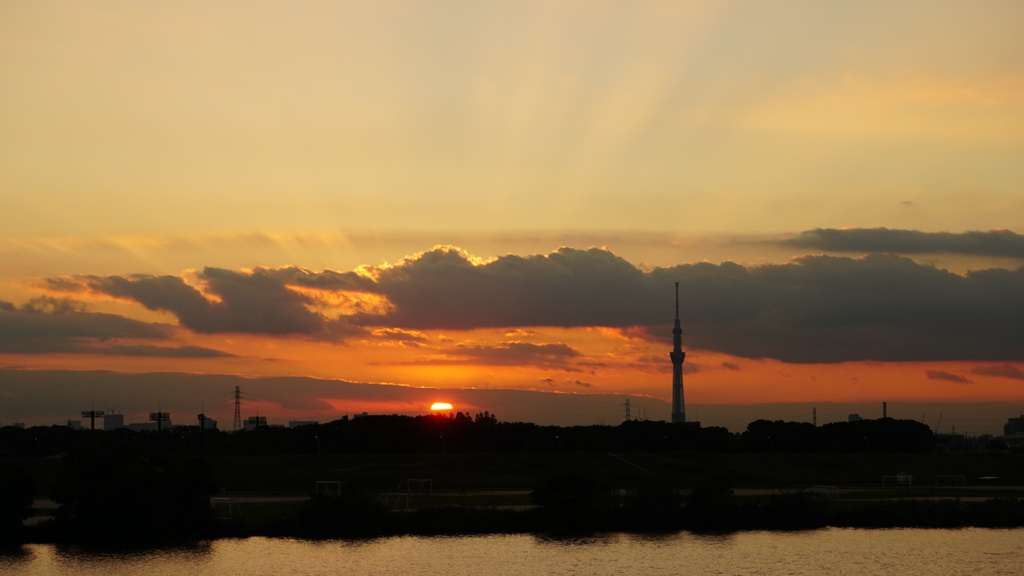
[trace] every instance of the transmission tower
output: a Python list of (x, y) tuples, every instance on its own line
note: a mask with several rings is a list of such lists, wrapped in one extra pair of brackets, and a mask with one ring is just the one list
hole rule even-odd
[(631, 413), (630, 400), (628, 397), (625, 401), (624, 405), (625, 411), (625, 420), (630, 422), (631, 418)]
[(241, 396), (240, 387), (236, 385), (233, 397), (234, 403), (234, 409), (233, 430), (238, 431), (242, 429), (241, 412)]

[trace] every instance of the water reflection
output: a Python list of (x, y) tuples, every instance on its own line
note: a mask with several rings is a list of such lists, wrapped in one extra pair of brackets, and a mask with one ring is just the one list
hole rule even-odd
[(180, 545), (147, 547), (122, 547), (115, 544), (101, 547), (69, 544), (59, 544), (54, 546), (55, 552), (58, 558), (69, 560), (79, 558), (110, 558), (125, 559), (133, 561), (137, 558), (146, 558), (181, 555), (188, 555), (194, 558), (212, 553), (212, 544), (208, 540)]
[(711, 546), (717, 545), (719, 546), (732, 544), (735, 537), (735, 533), (702, 533), (693, 535), (694, 540), (703, 544)]
[(0, 554), (0, 574), (16, 576), (50, 576), (55, 574), (176, 576), (183, 574), (202, 576), (282, 574), (333, 575), (342, 572), (371, 575), (444, 574), (472, 573), (476, 576), (534, 573), (555, 576), (574, 574), (618, 576), (626, 572), (653, 575), (716, 573), (808, 576), (831, 573), (861, 576), (889, 573), (905, 576), (933, 576), (939, 566), (941, 573), (986, 576), (1016, 575), (1024, 559), (1024, 530), (963, 529), (959, 530), (873, 530), (827, 529), (807, 532), (753, 532), (730, 534), (611, 534), (582, 537), (552, 537), (521, 535), (497, 535), (466, 537), (398, 537), (367, 540), (317, 541), (259, 538), (214, 541), (196, 546), (145, 551), (97, 552), (75, 547), (30, 545), (16, 553)]
[(597, 546), (610, 544), (613, 540), (614, 536), (585, 536), (587, 537), (575, 536), (543, 535), (534, 535), (533, 537), (538, 543), (559, 546)]
[(0, 547), (0, 574), (6, 574), (4, 568), (9, 566), (13, 568), (29, 564), (34, 558), (34, 553), (30, 548), (23, 546), (15, 547)]

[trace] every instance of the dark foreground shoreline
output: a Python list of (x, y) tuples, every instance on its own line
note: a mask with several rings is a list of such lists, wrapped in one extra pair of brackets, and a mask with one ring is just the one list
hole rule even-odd
[[(0, 483), (11, 507), (0, 532), (0, 544), (51, 543), (88, 546), (159, 546), (215, 539), (256, 536), (316, 539), (356, 539), (403, 535), (558, 534), (709, 532), (816, 529), (826, 527), (881, 528), (1024, 528), (1024, 458), (1020, 452), (962, 453), (719, 453), (674, 451), (623, 453), (608, 452), (244, 455), (179, 456), (153, 452), (77, 451), (59, 458), (8, 460), (0, 468)], [(429, 495), (410, 490), (411, 479), (430, 479)], [(325, 480), (336, 488), (333, 495), (311, 496)], [(32, 509), (32, 499), (49, 498), (53, 509)], [(911, 479), (910, 485), (892, 485), (892, 480)], [(397, 503), (389, 496), (405, 496)]]
[(645, 505), (627, 504), (612, 508), (558, 504), (520, 509), (452, 506), (428, 507), (404, 511), (391, 511), (362, 497), (313, 497), (290, 512), (256, 521), (237, 519), (212, 519), (194, 527), (195, 533), (168, 533), (145, 526), (128, 526), (115, 530), (85, 530), (79, 525), (56, 518), (29, 527), (18, 540), (6, 542), (8, 548), (28, 543), (69, 545), (100, 549), (184, 545), (200, 541), (227, 538), (265, 537), (319, 540), (336, 539), (361, 539), (400, 536), (457, 536), (499, 534), (529, 534), (558, 537), (592, 535), (602, 533), (669, 533), (683, 531), (702, 533), (724, 533), (755, 530), (812, 530), (830, 527), (875, 529), (892, 528), (1024, 528), (1024, 498), (1002, 497), (979, 500), (912, 498), (849, 502), (829, 501), (809, 492), (795, 491), (754, 499), (725, 499), (674, 506), (666, 502)]

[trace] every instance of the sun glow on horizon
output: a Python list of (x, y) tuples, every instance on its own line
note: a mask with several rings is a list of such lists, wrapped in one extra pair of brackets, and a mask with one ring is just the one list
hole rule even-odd
[(452, 404), (448, 403), (440, 402), (436, 402), (431, 405), (430, 410), (433, 411), (439, 411), (452, 410), (453, 408)]

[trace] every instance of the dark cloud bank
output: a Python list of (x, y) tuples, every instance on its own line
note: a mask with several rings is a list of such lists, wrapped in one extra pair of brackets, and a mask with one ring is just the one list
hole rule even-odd
[[(606, 250), (563, 248), (547, 255), (501, 257), (478, 265), (457, 249), (438, 248), (390, 267), (376, 268), (370, 276), (353, 272), (311, 271), (293, 267), (240, 272), (208, 268), (199, 273), (202, 291), (178, 276), (82, 276), (47, 280), (47, 289), (68, 292), (92, 292), (135, 301), (151, 309), (172, 312), (184, 327), (201, 333), (242, 332), (312, 337), (337, 340), (383, 328), (453, 330), (495, 327), (639, 327), (653, 338), (664, 338), (674, 311), (674, 283), (679, 281), (685, 346), (753, 358), (773, 358), (789, 362), (973, 360), (996, 362), (1024, 361), (1024, 270), (988, 269), (958, 275), (894, 255), (874, 254), (860, 258), (805, 256), (784, 264), (747, 267), (732, 263), (697, 263), (645, 271)], [(360, 311), (332, 320), (312, 311), (309, 290), (294, 290), (290, 287), (385, 296), (392, 306), (384, 313)], [(569, 349), (521, 348), (499, 352), (531, 355), (573, 354)], [(468, 349), (459, 351), (463, 357), (488, 357), (493, 351)]]
[[(164, 346), (137, 343), (139, 339), (161, 341), (168, 338), (169, 327), (130, 319), (113, 314), (87, 312), (79, 305), (71, 301), (46, 298), (39, 298), (20, 306), (0, 300), (0, 353), (61, 353), (161, 357), (228, 357), (233, 355), (224, 352), (195, 346)], [(118, 339), (130, 340), (130, 344), (119, 343)]]
[(863, 229), (817, 229), (804, 232), (785, 243), (797, 247), (841, 252), (921, 254), (928, 253), (960, 254), (982, 256), (1024, 258), (1024, 237), (1008, 230), (976, 231), (961, 233), (938, 232), (932, 233), (918, 231), (881, 228)]
[[(488, 410), (504, 420), (566, 425), (602, 422), (617, 424), (622, 420), (624, 399), (631, 398), (634, 407), (647, 407), (652, 414), (668, 413), (668, 402), (647, 397), (612, 394), (570, 394), (523, 390), (495, 389), (442, 389), (295, 377), (250, 378), (231, 375), (170, 373), (129, 374), (106, 371), (18, 370), (0, 368), (0, 394), (6, 399), (0, 407), (0, 425), (29, 418), (47, 423), (64, 422), (94, 404), (96, 409), (109, 409), (116, 406), (129, 422), (144, 422), (148, 413), (158, 409), (169, 412), (174, 424), (194, 426), (196, 413), (203, 412), (217, 420), (221, 429), (230, 429), (233, 410), (231, 395), (236, 385), (242, 390), (244, 418), (280, 405), (272, 412), (284, 414), (275, 418), (275, 422), (310, 419), (328, 421), (344, 417), (346, 410), (332, 407), (325, 399), (343, 399), (355, 412), (362, 406), (389, 405), (389, 409), (371, 407), (372, 413), (420, 415), (428, 413), (430, 404), (436, 401), (452, 402), (456, 410), (472, 412)], [(168, 390), (173, 390), (173, 399), (168, 397)], [(577, 382), (577, 386), (588, 387), (585, 383)]]
[[(166, 373), (128, 374), (104, 371), (50, 371), (0, 369), (0, 425), (17, 421), (48, 425), (79, 418), (80, 411), (91, 408), (122, 413), (127, 423), (146, 422), (148, 413), (159, 409), (170, 413), (175, 425), (195, 425), (199, 411), (218, 421), (220, 428), (230, 430), (233, 411), (231, 399), (235, 385), (240, 387), (243, 396), (242, 417), (247, 418), (278, 404), (272, 423), (284, 423), (290, 420), (318, 420), (324, 422), (344, 417), (348, 410), (333, 408), (324, 399), (343, 399), (355, 411), (361, 406), (386, 404), (394, 408), (370, 408), (371, 413), (421, 415), (434, 400), (454, 403), (455, 409), (472, 413), (487, 410), (503, 421), (522, 421), (563, 426), (600, 424), (617, 425), (624, 419), (623, 404), (629, 397), (633, 415), (655, 420), (668, 420), (670, 403), (651, 397), (593, 393), (569, 394), (538, 391), (494, 389), (438, 389), (296, 377), (250, 378), (231, 375)], [(841, 403), (815, 402), (737, 405), (688, 405), (690, 416), (708, 426), (724, 426), (737, 433), (755, 419), (810, 421), (815, 410), (819, 423), (845, 420), (853, 412), (870, 419), (882, 416), (881, 403)], [(1000, 433), (1006, 418), (1016, 415), (1016, 408), (1000, 403), (889, 403), (889, 417), (919, 419), (933, 425), (937, 419), (961, 432)], [(575, 382), (583, 392), (589, 387), (585, 382)]]

